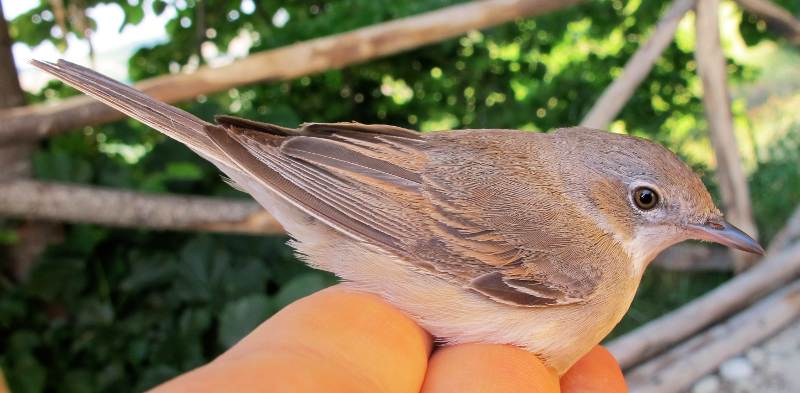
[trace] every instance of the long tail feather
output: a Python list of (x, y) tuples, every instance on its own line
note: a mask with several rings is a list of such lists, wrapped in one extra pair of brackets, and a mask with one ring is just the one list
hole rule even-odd
[(64, 60), (54, 63), (32, 60), (32, 65), (58, 78), (67, 84), (92, 97), (188, 146), (202, 156), (216, 163), (223, 163), (227, 161), (225, 157), (206, 134), (204, 127), (210, 124), (185, 111), (158, 101), (140, 91), (105, 76), (92, 70)]

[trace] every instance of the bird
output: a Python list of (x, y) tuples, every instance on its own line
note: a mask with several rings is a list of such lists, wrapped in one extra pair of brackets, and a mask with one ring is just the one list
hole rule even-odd
[(370, 125), (353, 122), (307, 123), (291, 128), (225, 115), (216, 116), (212, 124), (85, 67), (61, 60), (54, 63), (32, 60), (33, 65), (86, 94), (180, 142), (215, 165), (233, 186), (248, 193), (279, 221), (291, 238), (290, 243), (307, 265), (333, 273), (353, 289), (377, 294), (421, 325), (443, 345), (473, 342), (514, 345), (531, 351), (560, 376), (607, 335), (628, 311), (648, 263), (665, 248), (688, 239), (710, 241), (757, 254), (765, 252), (758, 242), (725, 220), (698, 175), (669, 150), (647, 139), (581, 127), (562, 128), (544, 133), (497, 129), (458, 130), (423, 133), (391, 125)]

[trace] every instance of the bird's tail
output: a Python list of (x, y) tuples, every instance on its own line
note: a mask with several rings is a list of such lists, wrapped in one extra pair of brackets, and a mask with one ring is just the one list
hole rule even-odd
[(204, 127), (210, 124), (185, 111), (156, 100), (140, 91), (85, 67), (63, 60), (54, 63), (32, 60), (32, 65), (52, 75), (65, 83), (90, 96), (186, 145), (204, 157), (218, 163), (227, 161), (224, 155), (206, 134)]

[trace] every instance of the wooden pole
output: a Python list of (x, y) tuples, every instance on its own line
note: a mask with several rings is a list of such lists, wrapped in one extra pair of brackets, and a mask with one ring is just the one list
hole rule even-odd
[(651, 262), (650, 266), (672, 271), (721, 271), (728, 272), (733, 271), (733, 263), (727, 250), (721, 247), (699, 244), (683, 243), (671, 247), (662, 252)]
[(767, 253), (776, 252), (787, 247), (790, 244), (796, 242), (800, 242), (800, 206), (798, 206), (788, 220), (786, 224), (773, 238), (767, 249)]
[(765, 21), (771, 30), (783, 36), (790, 42), (795, 45), (800, 45), (800, 20), (794, 17), (791, 13), (768, 0), (735, 0), (745, 11), (759, 17)]
[(42, 182), (29, 180), (14, 180), (0, 183), (0, 216), (37, 219), (38, 220), (90, 223), (120, 227), (157, 229), (162, 230), (180, 230), (259, 234), (284, 234), (281, 225), (255, 202), (204, 197), (148, 194), (97, 187)]
[(769, 337), (800, 316), (800, 281), (796, 281), (790, 285), (780, 290), (724, 322), (694, 337), (656, 358), (638, 367), (626, 374), (626, 381), (631, 393), (675, 393), (687, 391), (691, 384), (718, 367), (721, 363)]
[(626, 64), (621, 74), (602, 94), (598, 100), (581, 122), (581, 126), (602, 129), (606, 128), (619, 113), (631, 97), (636, 89), (648, 74), (657, 60), (672, 41), (676, 30), (681, 19), (695, 4), (695, 0), (676, 0), (660, 20), (646, 43), (642, 45)]
[[(727, 72), (725, 58), (720, 45), (718, 18), (719, 0), (698, 0), (696, 10), (696, 46), (695, 55), (698, 73), (703, 85), (703, 99), (711, 143), (715, 153), (717, 166), (716, 175), (720, 187), (723, 209), (729, 221), (757, 239), (757, 229), (752, 216), (750, 196), (746, 177), (743, 170), (734, 130), (730, 99), (726, 82)], [(758, 259), (739, 251), (732, 251), (737, 271), (743, 271)]]
[(781, 286), (800, 275), (800, 243), (796, 243), (785, 249), (766, 256), (763, 261), (752, 268), (686, 305), (640, 327), (632, 332), (609, 342), (607, 346), (624, 369), (630, 368), (674, 345), (702, 329), (749, 304), (760, 296)]
[[(25, 221), (16, 227), (17, 241), (7, 249), (9, 263), (7, 267), (17, 279), (23, 279), (40, 255), (48, 245), (59, 238), (61, 227), (33, 221)], [(11, 48), (12, 42), (1, 4), (0, 5), (0, 109), (20, 107), (25, 104), (25, 98), (20, 86)], [(8, 141), (0, 144), (0, 181), (6, 181), (12, 179), (29, 177), (32, 173), (30, 157), (37, 144), (29, 141)]]
[[(576, 4), (581, 0), (484, 0), (457, 5), (426, 13), (383, 23), (340, 34), (324, 37), (254, 54), (222, 67), (200, 67), (195, 73), (160, 76), (137, 83), (135, 87), (158, 100), (171, 103), (190, 99), (194, 97), (258, 82), (285, 80), (347, 66), (390, 55), (457, 36), (471, 30), (485, 28), (520, 18), (541, 14)], [(120, 113), (86, 96), (76, 96), (54, 104), (32, 106), (0, 112), (0, 142), (15, 140), (34, 140), (53, 134), (90, 125), (105, 123), (122, 118)]]

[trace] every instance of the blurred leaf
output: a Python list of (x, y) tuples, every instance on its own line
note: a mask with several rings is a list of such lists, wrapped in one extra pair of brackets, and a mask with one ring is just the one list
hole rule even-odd
[(94, 372), (83, 369), (77, 369), (69, 371), (65, 374), (63, 384), (60, 390), (61, 392), (70, 393), (77, 393), (92, 392), (97, 390), (94, 383)]
[(189, 162), (172, 162), (167, 165), (165, 176), (167, 179), (178, 180), (197, 180), (203, 177), (202, 171), (194, 164)]
[(167, 2), (164, 0), (157, 0), (152, 2), (152, 6), (153, 12), (157, 15), (161, 15), (165, 10), (167, 6)]
[(296, 277), (284, 285), (275, 297), (275, 303), (278, 309), (282, 308), (294, 301), (330, 286), (332, 280), (327, 276), (317, 272), (313, 272), (300, 275)]
[(5, 370), (8, 370), (8, 381), (10, 389), (15, 393), (36, 393), (43, 392), (47, 375), (46, 369), (32, 356), (28, 354), (16, 356), (13, 363)]
[(90, 164), (86, 161), (75, 157), (65, 152), (56, 152), (49, 154), (42, 152), (36, 152), (33, 156), (33, 164), (37, 177), (48, 180), (68, 182), (88, 182), (92, 175), (92, 169)]
[(76, 322), (78, 326), (84, 328), (96, 325), (110, 325), (114, 320), (114, 312), (113, 307), (109, 302), (96, 299), (88, 299), (88, 300), (81, 302), (77, 308)]
[(133, 271), (123, 279), (120, 285), (120, 289), (129, 292), (139, 292), (150, 288), (168, 283), (175, 277), (176, 271), (175, 265), (161, 259), (156, 259), (152, 261), (141, 261), (133, 266)]
[(29, 293), (43, 300), (52, 302), (59, 301), (69, 301), (74, 300), (87, 284), (86, 275), (84, 271), (84, 262), (78, 259), (66, 258), (54, 259), (46, 259), (35, 265), (26, 284)]
[(272, 305), (267, 297), (261, 294), (256, 294), (244, 297), (226, 304), (222, 311), (220, 318), (220, 324), (218, 338), (219, 343), (225, 348), (229, 348), (254, 329), (272, 312)]

